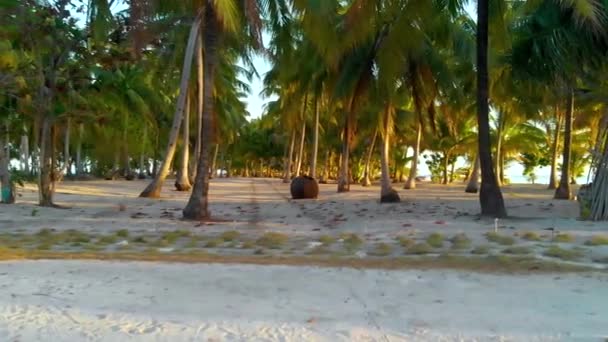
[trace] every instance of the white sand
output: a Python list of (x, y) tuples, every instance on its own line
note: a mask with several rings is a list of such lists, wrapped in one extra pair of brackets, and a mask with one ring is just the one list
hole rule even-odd
[(601, 341), (608, 337), (608, 278), (607, 274), (517, 276), (477, 274), (449, 271), (390, 271), (312, 268), (308, 267), (133, 263), (69, 261), (18, 261), (0, 263), (0, 341), (336, 341), (543, 341), (552, 340)]

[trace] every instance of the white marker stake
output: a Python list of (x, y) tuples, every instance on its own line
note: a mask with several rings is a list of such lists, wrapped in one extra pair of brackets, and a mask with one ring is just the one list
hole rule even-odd
[(494, 228), (495, 233), (499, 232), (498, 231), (498, 223), (499, 219), (497, 218), (495, 218), (494, 223), (495, 223)]

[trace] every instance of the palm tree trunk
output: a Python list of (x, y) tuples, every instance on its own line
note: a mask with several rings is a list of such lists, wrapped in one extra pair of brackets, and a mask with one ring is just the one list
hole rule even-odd
[(184, 116), (182, 122), (182, 154), (180, 159), (180, 163), (176, 180), (175, 185), (177, 191), (189, 191), (192, 187), (190, 183), (188, 165), (189, 167), (189, 134), (190, 136), (189, 127), (189, 121), (191, 107), (190, 104), (190, 96), (187, 96), (185, 109)]
[(442, 183), (443, 185), (447, 185), (448, 183), (448, 176), (449, 158), (450, 158), (449, 153), (445, 153), (444, 151), (443, 166), (443, 177)]
[(420, 151), (422, 132), (422, 125), (419, 121), (417, 128), (416, 144), (414, 148), (414, 152), (413, 157), (411, 161), (410, 173), (407, 181), (404, 186), (404, 189), (415, 189), (416, 187), (417, 168)]
[(51, 132), (53, 123), (49, 113), (44, 116), (42, 126), (40, 144), (40, 169), (38, 187), (39, 185), (39, 206), (50, 207), (54, 206), (53, 201), (53, 188), (52, 181), (53, 177), (52, 175), (54, 166), (53, 163), (53, 150)]
[(373, 154), (377, 137), (378, 133), (378, 129), (376, 126), (372, 140), (371, 144), (367, 152), (366, 160), (364, 168), (364, 177), (363, 177), (361, 185), (366, 187), (371, 185), (370, 173), (371, 161)]
[(24, 173), (29, 174), (30, 170), (30, 166), (29, 162), (30, 158), (29, 147), (29, 138), (27, 134), (23, 134), (21, 137), (20, 149), (21, 161), (21, 169)]
[(76, 174), (79, 176), (83, 174), (82, 153), (82, 146), (84, 131), (84, 124), (80, 123), (78, 127), (78, 140), (76, 148)]
[(383, 123), (384, 125), (383, 144), (381, 154), (381, 190), (380, 203), (390, 203), (399, 202), (400, 198), (397, 192), (392, 188), (391, 181), (389, 164), (390, 154), (390, 138), (392, 130), (391, 123), (391, 105), (387, 103), (384, 113)]
[(196, 51), (197, 65), (197, 94), (198, 98), (197, 103), (197, 120), (196, 141), (194, 157), (194, 166), (193, 179), (196, 178), (196, 172), (200, 154), (201, 150), (202, 138), (202, 118), (204, 98), (203, 85), (204, 82), (203, 77), (204, 73), (203, 56), (203, 48), (202, 35), (198, 35)]
[(479, 188), (479, 181), (480, 165), (480, 161), (478, 156), (476, 156), (475, 159), (474, 163), (473, 170), (469, 178), (468, 183), (465, 189), (465, 192), (470, 193), (477, 193)]
[(350, 191), (349, 166), (349, 159), (351, 140), (351, 132), (353, 123), (352, 122), (350, 113), (348, 113), (345, 122), (343, 133), (343, 141), (342, 152), (340, 158), (340, 162), (338, 179), (337, 192), (346, 192)]
[(312, 155), (310, 163), (310, 177), (317, 179), (316, 178), (316, 171), (318, 154), (319, 136), (319, 100), (317, 95), (315, 99), (314, 111), (315, 113), (314, 127), (313, 140), (313, 144)]
[[(171, 164), (175, 153), (176, 145), (183, 116), (192, 64), (195, 46), (198, 39), (199, 31), (202, 19), (202, 10), (197, 16), (192, 25), (190, 32), (185, 55), (183, 68), (181, 77), (180, 90), (171, 130), (165, 153), (159, 172), (157, 172), (154, 179), (139, 196), (146, 197), (156, 198), (160, 197), (161, 190), (164, 182), (169, 173)], [(211, 83), (204, 84), (211, 86)]]
[(478, 139), (480, 162), (482, 177), (480, 195), (481, 215), (501, 218), (507, 215), (502, 194), (495, 175), (492, 163), (489, 118), (489, 106), (488, 97), (489, 93), (488, 74), (488, 10), (489, 0), (478, 0), (477, 5), (477, 12), (478, 16), (477, 25), (477, 107), (478, 133)]
[(302, 126), (299, 149), (297, 161), (295, 174), (296, 176), (300, 176), (301, 168), (303, 162), (304, 156), (304, 148), (306, 129), (306, 122), (304, 121), (302, 125)]
[(64, 148), (64, 156), (63, 174), (66, 175), (69, 173), (68, 167), (69, 168), (70, 151), (69, 147), (70, 143), (70, 134), (71, 122), (71, 118), (68, 117), (66, 123), (65, 133)]
[(326, 184), (328, 180), (329, 165), (330, 159), (331, 157), (329, 149), (328, 151), (326, 151), (324, 160), (323, 167), (320, 179), (319, 178), (319, 183), (324, 184)]
[(498, 113), (498, 118), (497, 137), (497, 141), (495, 157), (495, 171), (497, 179), (498, 185), (502, 186), (501, 166), (502, 140), (504, 122), (503, 122), (505, 114), (500, 111)]
[[(213, 178), (216, 176), (217, 172), (217, 159), (219, 151), (219, 144), (215, 144), (214, 151), (212, 159), (210, 171), (209, 169), (208, 173), (210, 174), (209, 178)], [(220, 177), (221, 179), (221, 174), (222, 170), (220, 170)]]
[(13, 188), (10, 179), (9, 167), (10, 161), (8, 145), (8, 140), (4, 141), (4, 140), (0, 138), (0, 185), (1, 183), (0, 192), (0, 202), (6, 204), (11, 204), (15, 202), (15, 198)]
[(147, 139), (147, 126), (144, 122), (143, 132), (143, 136), (141, 150), (139, 164), (139, 173), (138, 178), (141, 179), (145, 179), (146, 175), (145, 156), (145, 150)]
[(559, 112), (559, 108), (560, 107), (556, 106), (555, 119), (556, 123), (555, 124), (555, 128), (552, 146), (551, 168), (548, 189), (552, 190), (557, 189), (557, 183), (558, 185), (557, 176), (558, 159), (559, 149), (559, 138), (561, 127), (561, 116)]
[(572, 129), (574, 105), (574, 94), (572, 89), (569, 89), (565, 119), (564, 145), (563, 150), (561, 177), (559, 185), (555, 192), (554, 199), (571, 199), (572, 195), (570, 185), (570, 171), (571, 147), (572, 137), (571, 133)]
[(284, 172), (283, 183), (290, 183), (291, 179), (291, 169), (294, 150), (295, 145), (296, 133), (295, 128), (292, 132), (288, 154), (288, 156), (286, 159)]
[(220, 32), (218, 19), (214, 7), (207, 5), (204, 12), (205, 19), (204, 38), (205, 48), (203, 52), (204, 72), (204, 85), (202, 135), (202, 143), (196, 179), (194, 187), (188, 202), (183, 211), (183, 215), (185, 219), (196, 220), (205, 220), (210, 218), (208, 205), (209, 175), (211, 144), (214, 140), (214, 117), (213, 88), (216, 68), (218, 64), (218, 41)]

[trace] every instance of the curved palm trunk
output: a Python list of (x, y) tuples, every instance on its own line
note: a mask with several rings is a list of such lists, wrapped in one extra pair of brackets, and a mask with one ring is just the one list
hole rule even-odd
[(559, 109), (556, 105), (555, 120), (556, 120), (554, 136), (552, 146), (551, 168), (548, 189), (552, 190), (557, 189), (558, 182), (557, 179), (558, 153), (559, 155), (559, 138), (561, 127), (561, 116), (559, 112)]
[(43, 119), (40, 143), (40, 170), (38, 183), (39, 189), (39, 205), (42, 206), (50, 207), (54, 206), (53, 199), (53, 175), (52, 175), (54, 166), (53, 163), (53, 153), (52, 124), (53, 126), (52, 120), (47, 114)]
[(82, 146), (84, 131), (84, 124), (80, 122), (78, 129), (78, 141), (76, 149), (76, 174), (79, 176), (83, 174), (84, 173), (82, 159)]
[(299, 149), (296, 167), (295, 174), (296, 176), (300, 176), (302, 163), (303, 163), (304, 153), (305, 136), (306, 132), (306, 123), (304, 120), (302, 127), (300, 141)]
[(390, 203), (399, 202), (400, 198), (396, 190), (392, 189), (389, 164), (390, 154), (390, 138), (392, 129), (390, 124), (391, 122), (391, 109), (390, 105), (387, 105), (385, 110), (383, 119), (384, 127), (383, 144), (381, 154), (381, 169), (382, 173), (381, 180), (381, 190), (380, 203)]
[(502, 167), (501, 169), (502, 147), (503, 134), (504, 122), (504, 116), (505, 114), (500, 111), (498, 113), (499, 117), (498, 118), (497, 137), (497, 141), (495, 157), (494, 161), (495, 163), (495, 170), (497, 181), (499, 186), (502, 186), (502, 180), (503, 178), (501, 174)]
[(202, 18), (202, 12), (200, 12), (194, 21), (191, 28), (185, 55), (184, 60), (184, 64), (181, 77), (180, 90), (175, 113), (164, 158), (159, 170), (156, 174), (154, 179), (139, 196), (146, 197), (156, 198), (160, 197), (161, 190), (164, 182), (169, 173), (171, 163), (174, 157), (179, 129), (182, 121), (191, 70), (194, 51)]
[(560, 182), (558, 187), (555, 192), (554, 199), (572, 199), (572, 194), (570, 186), (570, 168), (571, 150), (572, 134), (571, 136), (574, 105), (574, 97), (573, 90), (569, 89), (565, 119), (564, 145), (563, 149), (562, 166)]
[(14, 194), (13, 187), (10, 180), (9, 165), (9, 159), (8, 140), (4, 141), (4, 140), (0, 138), (0, 182), (1, 186), (0, 189), (1, 191), (0, 202), (6, 204), (11, 204), (15, 202), (15, 198)]
[(448, 174), (449, 170), (449, 160), (450, 156), (449, 153), (445, 153), (444, 151), (443, 166), (443, 177), (442, 183), (443, 185), (447, 185), (449, 182)]
[(196, 177), (196, 172), (200, 154), (202, 141), (202, 118), (204, 97), (203, 86), (204, 81), (203, 78), (204, 73), (203, 56), (203, 50), (202, 35), (198, 35), (196, 51), (197, 65), (197, 98), (198, 96), (197, 105), (197, 121), (196, 140), (194, 156), (194, 168), (192, 177), (193, 181)]
[(366, 161), (364, 168), (364, 177), (363, 177), (361, 185), (367, 187), (367, 186), (371, 186), (372, 183), (370, 177), (371, 161), (378, 133), (378, 128), (376, 128), (374, 132), (374, 133), (371, 144), (367, 152)]
[(288, 156), (286, 160), (284, 172), (283, 183), (290, 183), (291, 179), (291, 169), (293, 156), (295, 145), (296, 133), (295, 128), (292, 132), (288, 154)]
[(480, 192), (481, 215), (501, 218), (507, 215), (502, 194), (495, 175), (492, 163), (489, 118), (489, 112), (488, 93), (489, 95), (487, 54), (488, 50), (488, 6), (489, 0), (478, 0), (477, 5), (477, 11), (478, 15), (477, 26), (477, 103), (478, 138), (480, 165), (482, 176), (482, 180)]
[(185, 219), (196, 220), (203, 220), (211, 218), (208, 207), (209, 175), (211, 144), (214, 140), (213, 117), (214, 113), (213, 92), (213, 88), (216, 68), (218, 64), (218, 55), (219, 23), (213, 6), (206, 6), (204, 13), (205, 21), (204, 36), (205, 48), (203, 52), (204, 72), (204, 83), (203, 87), (204, 93), (203, 102), (202, 143), (196, 179), (192, 193), (186, 206), (183, 211), (183, 215)]
[(479, 188), (479, 183), (480, 165), (480, 161), (478, 156), (475, 157), (474, 165), (473, 169), (468, 181), (467, 185), (465, 189), (465, 192), (470, 193), (477, 193)]
[(175, 186), (178, 191), (189, 191), (192, 187), (190, 183), (189, 176), (188, 168), (189, 164), (189, 128), (190, 100), (188, 95), (186, 102), (186, 106), (182, 123), (182, 138), (183, 146), (181, 151), (182, 153), (176, 181)]
[(68, 117), (67, 119), (65, 132), (64, 149), (64, 159), (63, 172), (64, 176), (69, 174), (69, 169), (70, 149), (69, 150), (70, 142), (70, 134), (71, 122), (71, 118)]
[(315, 99), (315, 106), (314, 110), (315, 114), (314, 128), (313, 139), (313, 144), (312, 155), (310, 163), (310, 177), (317, 179), (316, 178), (316, 172), (318, 155), (319, 135), (319, 100), (317, 95)]
[(420, 151), (422, 132), (422, 125), (419, 121), (418, 125), (417, 130), (416, 144), (414, 148), (414, 152), (413, 157), (411, 161), (410, 173), (407, 181), (404, 186), (404, 189), (415, 189), (416, 187), (417, 168)]
[[(214, 151), (209, 172), (210, 176), (209, 176), (211, 179), (215, 177), (217, 174), (217, 159), (219, 151), (219, 144), (215, 144), (214, 149)], [(220, 177), (221, 179), (222, 171), (222, 170), (220, 170)]]
[(340, 162), (338, 179), (337, 192), (346, 192), (350, 191), (349, 166), (349, 159), (351, 140), (352, 121), (349, 113), (346, 118), (345, 123), (343, 134), (343, 141), (342, 152), (340, 158)]

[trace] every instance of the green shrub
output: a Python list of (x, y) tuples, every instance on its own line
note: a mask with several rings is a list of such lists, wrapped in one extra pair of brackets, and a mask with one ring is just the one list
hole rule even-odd
[(406, 252), (409, 254), (419, 255), (428, 254), (433, 252), (433, 247), (431, 247), (428, 243), (424, 242), (413, 245), (413, 246), (407, 248)]
[(528, 241), (540, 241), (541, 239), (541, 237), (535, 232), (527, 231), (526, 233), (525, 231), (521, 237), (521, 238)]
[(583, 257), (582, 251), (575, 249), (565, 249), (558, 246), (552, 246), (544, 252), (545, 256), (557, 258), (565, 260), (577, 260)]
[(240, 232), (235, 230), (230, 230), (232, 231), (228, 231), (224, 232), (220, 235), (220, 239), (224, 241), (225, 242), (230, 242), (235, 240), (239, 238), (240, 236)]
[(500, 233), (492, 232), (488, 232), (486, 235), (487, 240), (501, 245), (512, 245), (515, 243), (515, 239), (513, 237), (499, 234)]
[(490, 251), (490, 246), (485, 245), (481, 245), (474, 248), (471, 252), (472, 254), (479, 255), (484, 255), (489, 253)]
[(451, 248), (457, 250), (461, 250), (469, 248), (471, 244), (471, 241), (466, 234), (462, 233), (461, 233), (454, 236), (450, 239), (451, 244), (452, 244)]
[(319, 242), (320, 242), (325, 246), (331, 246), (337, 240), (333, 237), (328, 235), (323, 235), (319, 237)]
[(372, 252), (370, 252), (370, 255), (377, 256), (386, 256), (391, 254), (392, 252), (392, 247), (390, 244), (384, 243), (376, 243)]
[(397, 236), (396, 239), (401, 246), (407, 248), (412, 246), (416, 244), (415, 240), (411, 238), (404, 236)]
[(267, 232), (263, 236), (256, 240), (256, 244), (261, 247), (272, 249), (278, 249), (287, 243), (289, 237), (285, 234), (276, 232)]
[(571, 234), (563, 233), (561, 233), (554, 236), (553, 241), (563, 243), (570, 243), (575, 242), (576, 238)]
[(523, 246), (513, 246), (515, 247), (510, 247), (503, 250), (502, 252), (506, 254), (515, 254), (517, 255), (530, 254), (533, 252), (531, 248)]
[(115, 233), (117, 237), (126, 238), (128, 238), (129, 234), (129, 231), (126, 229), (121, 229), (117, 231)]
[(608, 236), (604, 235), (594, 235), (590, 240), (586, 241), (585, 245), (593, 246), (608, 245)]
[(189, 237), (191, 236), (191, 232), (186, 230), (174, 230), (176, 231), (171, 231), (163, 233), (162, 238), (162, 239), (166, 240), (171, 244), (175, 243), (178, 239), (185, 237)]

